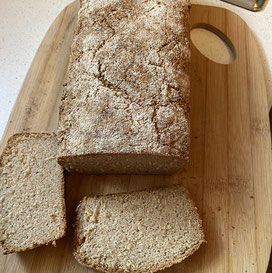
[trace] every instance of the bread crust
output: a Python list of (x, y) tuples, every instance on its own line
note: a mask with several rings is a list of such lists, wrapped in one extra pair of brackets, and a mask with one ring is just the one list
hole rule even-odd
[[(189, 13), (187, 0), (179, 0), (161, 1), (155, 5), (155, 1), (110, 1), (96, 1), (82, 0), (78, 21), (71, 50), (70, 60), (66, 76), (60, 110), (59, 133), (59, 150), (58, 154), (59, 162), (66, 168), (70, 164), (70, 171), (76, 169), (75, 164), (81, 155), (85, 155), (91, 160), (91, 156), (96, 154), (125, 155), (144, 155), (179, 158), (180, 162), (184, 163), (188, 161), (189, 153), (189, 133), (190, 129), (189, 120), (190, 61), (189, 40)], [(184, 165), (180, 164), (175, 166), (175, 172)], [(166, 17), (169, 22), (161, 23)], [(144, 45), (150, 41), (151, 47)], [(152, 173), (156, 174), (155, 166)], [(100, 173), (95, 169), (93, 173)]]
[[(58, 163), (62, 166), (68, 171), (72, 173), (93, 174), (98, 174), (96, 175), (105, 174), (148, 174), (170, 175), (175, 173), (183, 168), (185, 164), (181, 158), (177, 156), (172, 156), (164, 155), (157, 153), (136, 153), (136, 152), (132, 154), (130, 153), (101, 153), (91, 154), (75, 155), (59, 156), (57, 159)], [(116, 164), (113, 171), (107, 165), (108, 163), (100, 158), (107, 158), (107, 162), (111, 158), (111, 162)], [(139, 168), (140, 167), (136, 166), (144, 160), (150, 164), (147, 164)], [(125, 168), (120, 167), (120, 163), (122, 166), (127, 161), (128, 157), (131, 161), (130, 164), (126, 163), (127, 165)], [(86, 164), (86, 168), (82, 163), (86, 163), (87, 159), (93, 162), (92, 166)], [(95, 169), (95, 171), (90, 171), (90, 167), (92, 168), (96, 165), (98, 165)], [(135, 166), (132, 162), (137, 160), (134, 159), (138, 156), (138, 160)], [(154, 166), (155, 165), (157, 166), (150, 167), (151, 159)], [(123, 161), (119, 160), (121, 156)], [(97, 159), (100, 159), (99, 163), (98, 163)]]
[[(129, 272), (132, 273), (150, 273), (165, 269), (170, 267), (181, 262), (188, 257), (194, 253), (200, 246), (206, 240), (202, 239), (204, 240), (200, 241), (194, 246), (189, 249), (178, 259), (170, 263), (171, 262), (167, 263), (159, 267), (155, 267), (152, 265), (151, 264), (149, 269), (144, 271), (142, 270), (134, 271), (134, 270)], [(95, 265), (88, 265), (82, 261), (80, 255), (79, 257), (78, 253), (74, 252), (73, 254), (75, 258), (81, 265), (89, 267), (103, 272), (110, 273), (128, 273), (128, 272), (121, 269), (103, 267), (101, 264)]]
[[(184, 252), (180, 257), (173, 261), (164, 264), (160, 266), (152, 265), (147, 269), (145, 270), (140, 269), (135, 271), (133, 270), (128, 272), (135, 273), (149, 273), (164, 269), (172, 266), (173, 265), (181, 262), (197, 250), (203, 242), (206, 242), (204, 238), (204, 233), (202, 224), (200, 230), (201, 235), (201, 239), (198, 241), (191, 247)], [(111, 268), (103, 266), (103, 264), (89, 264), (84, 261), (77, 251), (77, 247), (79, 244), (79, 235), (77, 234), (78, 220), (77, 217), (74, 225), (73, 254), (76, 260), (81, 264), (88, 267), (101, 271), (108, 273), (127, 273), (121, 268)], [(96, 199), (112, 197), (128, 196), (134, 193), (147, 192), (152, 192), (155, 190), (163, 190), (166, 188), (175, 188), (182, 187), (184, 193), (189, 199), (189, 194), (188, 189), (184, 188), (182, 184), (171, 184), (173, 185), (161, 186), (152, 188), (137, 190), (129, 192), (114, 193), (105, 195), (97, 195), (89, 197), (84, 197), (79, 203), (76, 209), (77, 212), (84, 201), (89, 198), (94, 198)], [(202, 222), (200, 218), (197, 219), (201, 225)], [(195, 206), (193, 201), (191, 200), (193, 206)]]
[[(0, 245), (2, 249), (2, 253), (5, 255), (17, 252), (33, 249), (43, 245), (47, 245), (51, 243), (54, 245), (56, 244), (56, 240), (63, 238), (66, 234), (67, 223), (66, 220), (66, 215), (65, 194), (65, 187), (64, 170), (65, 169), (61, 168), (62, 172), (61, 187), (61, 192), (63, 193), (61, 197), (62, 203), (62, 216), (63, 214), (62, 221), (63, 225), (62, 226), (62, 234), (56, 238), (54, 238), (51, 240), (39, 244), (35, 244), (34, 243), (32, 247), (25, 248), (21, 248), (7, 249), (5, 246), (5, 240), (0, 240)], [(43, 132), (39, 133), (29, 132), (24, 132), (20, 133), (17, 133), (13, 135), (9, 138), (5, 147), (0, 157), (0, 167), (2, 164), (2, 160), (3, 162), (4, 157), (8, 155), (9, 151), (13, 146), (17, 139), (21, 137), (32, 137), (39, 138), (47, 136), (55, 136), (56, 138), (56, 134), (52, 132)]]

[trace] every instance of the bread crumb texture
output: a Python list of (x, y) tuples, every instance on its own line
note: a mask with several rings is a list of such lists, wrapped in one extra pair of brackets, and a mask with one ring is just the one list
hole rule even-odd
[(201, 221), (199, 218), (197, 211), (183, 186), (179, 185), (172, 186), (130, 193), (116, 194), (105, 196), (84, 198), (79, 205), (77, 209), (77, 215), (75, 229), (75, 238), (74, 255), (77, 260), (84, 265), (106, 272), (154, 272), (170, 266), (183, 260), (197, 249), (204, 240)]
[(59, 135), (59, 157), (101, 153), (141, 153), (180, 157), (184, 160), (188, 159), (189, 136), (189, 90), (190, 86), (189, 75), (190, 58), (189, 43), (189, 16), (187, 0), (82, 0), (78, 17), (78, 21), (71, 50), (71, 55), (65, 83), (60, 112)]
[(0, 202), (1, 206), (0, 215), (0, 244), (4, 254), (33, 248), (40, 245), (51, 243), (55, 244), (55, 240), (64, 236), (66, 227), (64, 193), (64, 184), (63, 169), (56, 162), (57, 139), (55, 134), (43, 133), (38, 134), (30, 133), (22, 133), (11, 137), (1, 157), (0, 174)]

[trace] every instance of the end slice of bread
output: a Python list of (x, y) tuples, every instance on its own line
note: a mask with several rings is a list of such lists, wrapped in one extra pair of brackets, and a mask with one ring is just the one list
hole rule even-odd
[(55, 240), (59, 239), (65, 235), (66, 227), (66, 219), (64, 193), (64, 179), (63, 168), (57, 164), (56, 158), (57, 144), (57, 139), (55, 134), (45, 133), (21, 133), (11, 137), (1, 157), (0, 174), (0, 202), (1, 206), (0, 215), (0, 245), (4, 254), (31, 249), (41, 245), (50, 243), (55, 244)]
[(94, 197), (85, 197), (80, 203), (77, 209), (77, 215), (75, 227), (74, 255), (78, 262), (86, 266), (91, 267), (106, 272), (136, 272), (134, 273), (154, 272), (171, 266), (176, 263), (180, 262), (197, 250), (204, 240), (204, 236), (201, 221), (198, 215), (197, 210), (190, 199), (188, 193), (182, 185), (176, 185), (129, 193), (125, 193)]

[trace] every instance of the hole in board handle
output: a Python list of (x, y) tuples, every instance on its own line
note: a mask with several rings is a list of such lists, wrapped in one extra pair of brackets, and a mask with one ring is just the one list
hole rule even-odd
[(213, 61), (220, 64), (232, 64), (236, 57), (236, 51), (230, 39), (222, 32), (218, 29), (212, 26), (212, 25), (200, 23), (195, 25), (191, 30), (190, 35), (192, 42), (194, 45), (204, 56)]

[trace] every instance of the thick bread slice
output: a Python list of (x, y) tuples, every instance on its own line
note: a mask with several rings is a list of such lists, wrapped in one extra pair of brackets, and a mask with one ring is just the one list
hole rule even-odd
[(44, 244), (55, 243), (55, 241), (65, 235), (66, 227), (66, 218), (64, 194), (64, 177), (62, 167), (58, 165), (56, 160), (57, 140), (55, 134), (45, 133), (21, 133), (11, 137), (1, 157), (0, 174), (0, 202), (1, 206), (0, 215), (0, 245), (4, 254), (31, 249)]
[(64, 91), (60, 109), (58, 162), (68, 170), (73, 172), (101, 174), (106, 173), (131, 174), (171, 174), (179, 170), (188, 161), (189, 145), (189, 103), (190, 83), (189, 78), (190, 62), (189, 39), (189, 19), (188, 0), (81, 0), (81, 6), (78, 17), (78, 21), (71, 50), (70, 60), (64, 85)]
[(154, 272), (165, 268), (180, 262), (197, 250), (204, 240), (204, 236), (200, 220), (197, 211), (189, 197), (187, 192), (181, 184), (171, 186), (129, 193), (114, 194), (104, 196), (84, 198), (80, 203), (77, 209), (77, 215), (75, 227), (75, 236), (74, 255), (78, 262), (86, 266), (91, 267), (106, 272), (132, 272), (136, 273)]

